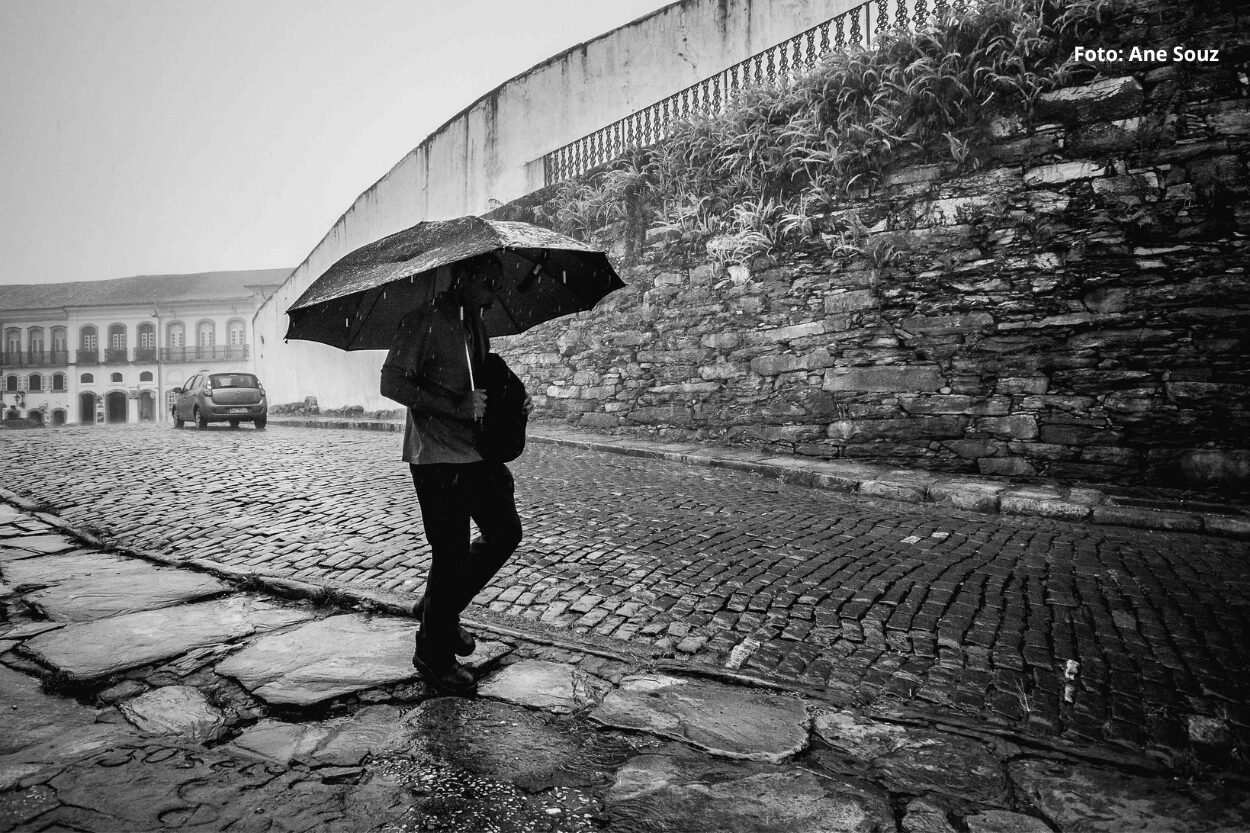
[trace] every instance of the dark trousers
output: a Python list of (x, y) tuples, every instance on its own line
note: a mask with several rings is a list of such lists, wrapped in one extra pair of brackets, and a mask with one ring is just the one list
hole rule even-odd
[[(515, 504), (513, 478), (505, 464), (482, 462), (411, 465), (411, 471), (421, 511), (425, 534), (431, 548), (432, 560), (426, 585), (424, 610), (417, 645), (427, 660), (439, 664), (452, 662), (453, 657), (452, 640), (458, 631), (460, 614), (499, 570), (519, 544), (523, 532)], [(480, 535), (470, 542), (470, 519), (476, 524)]]

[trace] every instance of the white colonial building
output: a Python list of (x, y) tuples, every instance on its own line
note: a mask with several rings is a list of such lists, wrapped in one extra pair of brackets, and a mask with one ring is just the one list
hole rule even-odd
[(289, 274), (289, 269), (133, 277), (110, 280), (39, 285), (0, 285), (0, 415), (6, 418), (21, 417), (48, 424), (83, 423), (168, 422), (171, 390), (201, 368), (254, 371), (253, 315)]

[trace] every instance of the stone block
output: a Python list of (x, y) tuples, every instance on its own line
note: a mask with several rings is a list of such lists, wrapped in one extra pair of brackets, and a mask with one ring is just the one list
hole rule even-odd
[(985, 457), (999, 456), (1005, 451), (1006, 445), (1002, 440), (982, 439), (966, 439), (964, 440), (945, 440), (942, 445), (964, 459), (976, 460)]
[(602, 413), (583, 413), (576, 424), (582, 427), (604, 430), (618, 427), (621, 423), (620, 417), (614, 414)]
[(928, 183), (941, 178), (943, 169), (941, 165), (931, 164), (933, 165), (919, 165), (907, 167), (900, 170), (892, 171), (883, 178), (883, 185), (887, 187)]
[(832, 365), (833, 359), (830, 353), (822, 348), (802, 356), (797, 356), (786, 354), (762, 356), (752, 360), (750, 364), (751, 371), (762, 376), (774, 376), (789, 372), (823, 369)]
[(977, 460), (979, 470), (983, 475), (1015, 477), (1035, 477), (1038, 472), (1028, 461), (1017, 457), (990, 457)]
[(727, 333), (717, 333), (704, 335), (701, 339), (702, 346), (717, 349), (733, 349), (737, 347), (741, 344), (741, 335), (734, 332)]
[(627, 417), (629, 421), (645, 425), (661, 425), (665, 424), (682, 426), (690, 424), (691, 416), (689, 411), (686, 407), (679, 405), (667, 405), (636, 408), (628, 413)]
[(1214, 134), (1219, 136), (1240, 138), (1250, 136), (1250, 110), (1243, 99), (1218, 103), (1206, 117), (1207, 124)]
[(1122, 76), (1098, 81), (1082, 87), (1069, 87), (1042, 94), (1038, 99), (1037, 112), (1039, 117), (1056, 119), (1067, 123), (1085, 123), (1097, 120), (1118, 119), (1137, 115), (1144, 101), (1144, 92), (1139, 82), (1131, 76)]
[(1048, 517), (1066, 520), (1083, 520), (1091, 514), (1094, 501), (1083, 499), (1086, 495), (1080, 495), (1046, 486), (1031, 486), (1021, 488), (1009, 489), (1000, 496), (1000, 509), (1003, 514), (1013, 514)]
[(665, 394), (704, 394), (716, 392), (721, 386), (719, 382), (685, 382), (673, 384), (656, 386), (647, 388), (647, 392)]
[(1103, 445), (1113, 444), (1115, 439), (1119, 436), (1116, 432), (1102, 426), (1067, 424), (1052, 424), (1042, 425), (1037, 435), (1045, 443), (1072, 446), (1081, 446), (1094, 444)]
[(1033, 168), (1025, 172), (1024, 179), (1026, 185), (1053, 184), (1063, 184), (1084, 179), (1089, 179), (1104, 176), (1108, 170), (1106, 166), (1092, 161), (1071, 161), (1045, 165)]
[(825, 325), (823, 321), (817, 321), (792, 325), (759, 331), (755, 335), (760, 337), (770, 342), (787, 342), (807, 337), (825, 334)]
[(651, 334), (638, 331), (611, 332), (604, 336), (604, 341), (609, 344), (615, 346), (638, 346), (646, 343), (651, 340)]
[(961, 437), (967, 424), (967, 417), (949, 415), (926, 417), (883, 419), (840, 420), (830, 424), (827, 429), (828, 438), (845, 442), (879, 440), (901, 441)]
[(1045, 394), (1049, 385), (1049, 379), (1044, 376), (1032, 376), (1028, 377), (1000, 377), (995, 389), (998, 394), (1008, 395), (1031, 394)]
[(1157, 175), (1152, 172), (1100, 178), (1092, 181), (1093, 191), (1099, 196), (1125, 203), (1137, 204), (1159, 195), (1160, 185)]
[(1014, 415), (999, 417), (984, 417), (974, 420), (974, 428), (983, 431), (1002, 437), (1019, 440), (1025, 440), (1037, 438), (1039, 432), (1036, 418), (1029, 415)]
[(877, 307), (877, 300), (873, 291), (869, 289), (858, 289), (824, 296), (824, 309), (827, 315), (873, 308)]
[(948, 394), (935, 395), (904, 395), (899, 397), (901, 407), (909, 414), (951, 414), (1001, 416), (1009, 413), (1009, 402), (1006, 398)]
[(964, 480), (940, 480), (929, 485), (927, 496), (930, 501), (950, 505), (963, 510), (982, 512), (997, 512), (999, 508), (999, 497), (1006, 487), (992, 484), (980, 483)]
[(1078, 127), (1070, 133), (1070, 145), (1073, 153), (1103, 153), (1127, 150), (1136, 144), (1141, 127), (1141, 117), (1134, 117), (1122, 120), (1098, 122)]
[(738, 378), (746, 375), (746, 371), (736, 363), (726, 362), (717, 362), (717, 363), (700, 367), (698, 372), (701, 379), (710, 381), (715, 380), (726, 380)]
[(987, 330), (994, 326), (994, 319), (990, 314), (982, 312), (939, 316), (915, 316), (902, 319), (899, 323), (900, 327), (908, 332), (934, 335), (947, 334), (962, 334)]
[(826, 372), (823, 389), (829, 391), (931, 392), (935, 392), (943, 386), (943, 379), (937, 366), (913, 366), (893, 366), (834, 368)]

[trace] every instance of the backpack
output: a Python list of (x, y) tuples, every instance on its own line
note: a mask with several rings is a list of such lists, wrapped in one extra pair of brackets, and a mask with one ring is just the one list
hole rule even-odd
[(483, 417), (478, 426), (476, 440), (477, 449), (486, 461), (502, 463), (510, 462), (520, 456), (524, 449), (528, 416), (524, 407), (527, 394), (523, 383), (511, 370), (500, 355), (489, 352), (479, 370), (476, 386), (487, 391), (487, 406)]

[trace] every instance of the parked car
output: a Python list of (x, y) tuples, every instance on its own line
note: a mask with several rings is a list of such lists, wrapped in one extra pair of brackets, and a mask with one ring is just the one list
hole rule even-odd
[(244, 372), (213, 372), (202, 370), (190, 378), (180, 387), (174, 387), (175, 400), (171, 410), (175, 428), (181, 428), (188, 421), (194, 421), (200, 429), (206, 428), (210, 422), (228, 422), (232, 428), (237, 428), (240, 422), (252, 422), (256, 429), (263, 429), (267, 421), (267, 401), (263, 387), (255, 374)]

